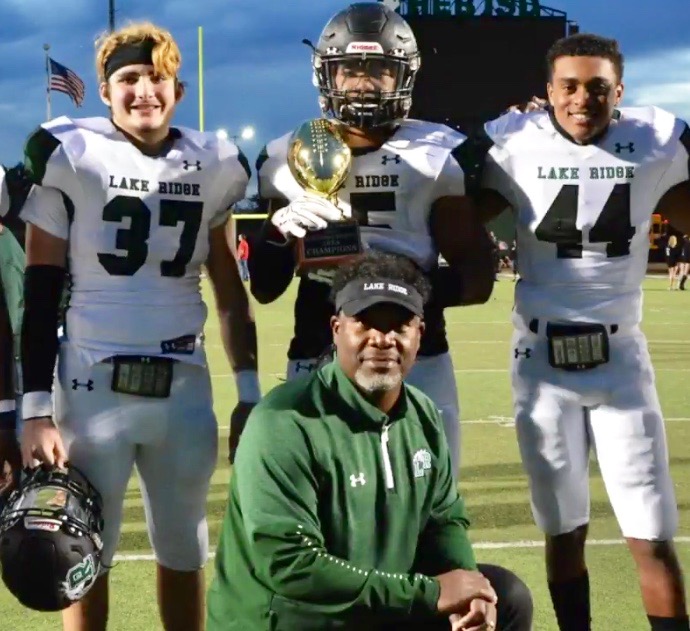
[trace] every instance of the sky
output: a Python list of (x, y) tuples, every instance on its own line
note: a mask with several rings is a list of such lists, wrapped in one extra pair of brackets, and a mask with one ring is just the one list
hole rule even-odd
[[(204, 109), (206, 130), (227, 129), (231, 136), (249, 124), (257, 130), (254, 139), (239, 142), (252, 164), (264, 143), (295, 128), (301, 121), (318, 115), (317, 94), (311, 82), (310, 50), (301, 42), (304, 37), (316, 41), (324, 24), (335, 13), (345, 7), (349, 0), (116, 0), (116, 26), (132, 20), (149, 19), (169, 29), (176, 38), (183, 54), (181, 77), (187, 84), (187, 92), (176, 113), (175, 123), (191, 127), (199, 126), (198, 89), (198, 26), (204, 27)], [(50, 44), (51, 57), (76, 72), (87, 83), (84, 107), (77, 109), (65, 94), (52, 92), (52, 115), (87, 116), (108, 115), (98, 96), (94, 63), (94, 39), (108, 27), (108, 0), (0, 0), (0, 163), (11, 166), (21, 159), (24, 138), (46, 118), (46, 84), (44, 43)], [(690, 41), (687, 35), (690, 22), (690, 0), (546, 0), (541, 3), (568, 12), (568, 18), (578, 23), (582, 32), (593, 32), (618, 39), (626, 58), (624, 105), (652, 104), (664, 107), (681, 117), (690, 119)]]

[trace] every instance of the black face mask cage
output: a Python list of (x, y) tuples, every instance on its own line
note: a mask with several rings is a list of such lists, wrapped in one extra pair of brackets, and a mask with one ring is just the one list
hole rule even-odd
[(99, 536), (103, 529), (102, 502), (100, 494), (76, 468), (71, 467), (68, 472), (40, 467), (30, 472), (28, 476), (10, 495), (0, 516), (0, 534), (13, 527), (19, 520), (27, 518), (40, 518), (54, 520), (60, 523), (63, 530), (69, 534), (76, 536), (90, 535), (99, 550), (103, 546)]
[[(323, 111), (345, 124), (355, 127), (366, 128), (394, 125), (408, 116), (412, 101), (412, 91), (418, 66), (418, 58), (409, 59), (390, 55), (363, 53), (361, 54), (346, 54), (322, 56), (318, 54), (314, 56), (314, 65), (315, 79), (321, 95), (320, 100)], [(380, 60), (395, 68), (396, 85), (392, 91), (387, 91), (339, 90), (335, 84), (335, 78), (340, 64), (345, 63), (351, 64), (358, 63), (364, 66), (371, 60)]]

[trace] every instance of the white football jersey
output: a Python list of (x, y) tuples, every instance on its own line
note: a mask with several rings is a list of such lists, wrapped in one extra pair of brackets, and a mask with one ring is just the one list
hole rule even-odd
[(0, 166), (0, 217), (6, 215), (9, 210), (10, 206), (10, 202), (9, 195), (5, 179), (6, 173), (4, 167)]
[(511, 205), (515, 213), (521, 279), (516, 288), (515, 314), (524, 319), (543, 318), (555, 320), (597, 322), (605, 324), (634, 325), (641, 320), (642, 296), (641, 286), (647, 267), (651, 216), (663, 194), (676, 184), (688, 179), (690, 133), (686, 124), (669, 113), (656, 107), (620, 108), (605, 136), (595, 144), (578, 145), (560, 134), (548, 110), (529, 114), (509, 113), (484, 125), (492, 144), (487, 157), (483, 186), (498, 191)]
[[(394, 133), (380, 148), (372, 150), (353, 151), (352, 167), (344, 186), (337, 192), (338, 204), (346, 216), (357, 218), (361, 226), (363, 246), (407, 256), (414, 260), (424, 269), (429, 270), (438, 261), (438, 252), (429, 232), (430, 211), (434, 201), (443, 196), (465, 196), (465, 180), (463, 171), (453, 153), (465, 140), (465, 136), (445, 125), (409, 119), (403, 122)], [(263, 199), (281, 198), (291, 201), (303, 194), (303, 190), (291, 174), (287, 162), (288, 145), (291, 134), (289, 133), (268, 144), (258, 166), (259, 192)]]
[(86, 352), (93, 363), (116, 354), (166, 355), (194, 363), (204, 363), (204, 353), (196, 340), (208, 315), (200, 293), (200, 267), (209, 255), (209, 229), (225, 224), (232, 204), (244, 197), (249, 171), (246, 160), (235, 145), (209, 134), (183, 128), (172, 129), (175, 139), (165, 156), (153, 157), (144, 155), (106, 118), (71, 119), (64, 116), (42, 125), (27, 141), (26, 164), (36, 183), (22, 211), (23, 219), (68, 242), (69, 300), (65, 318), (67, 338)]

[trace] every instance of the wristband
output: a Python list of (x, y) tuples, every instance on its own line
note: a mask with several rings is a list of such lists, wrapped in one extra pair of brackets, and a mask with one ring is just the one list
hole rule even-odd
[(33, 419), (44, 417), (53, 417), (53, 405), (51, 392), (43, 391), (32, 391), (24, 394), (22, 398), (22, 417), (24, 421), (29, 421)]
[(261, 398), (261, 391), (257, 370), (240, 370), (235, 373), (235, 380), (238, 393), (238, 398), (240, 402), (253, 403), (258, 403)]
[(0, 430), (12, 430), (16, 429), (16, 403), (14, 399), (0, 400)]

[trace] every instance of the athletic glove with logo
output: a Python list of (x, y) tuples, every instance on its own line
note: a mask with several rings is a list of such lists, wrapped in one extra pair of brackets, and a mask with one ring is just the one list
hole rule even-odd
[(305, 193), (287, 206), (276, 211), (271, 217), (271, 222), (278, 229), (285, 239), (304, 237), (308, 231), (320, 230), (326, 228), (329, 221), (336, 221), (342, 218), (342, 211), (332, 203), (325, 199), (309, 193)]

